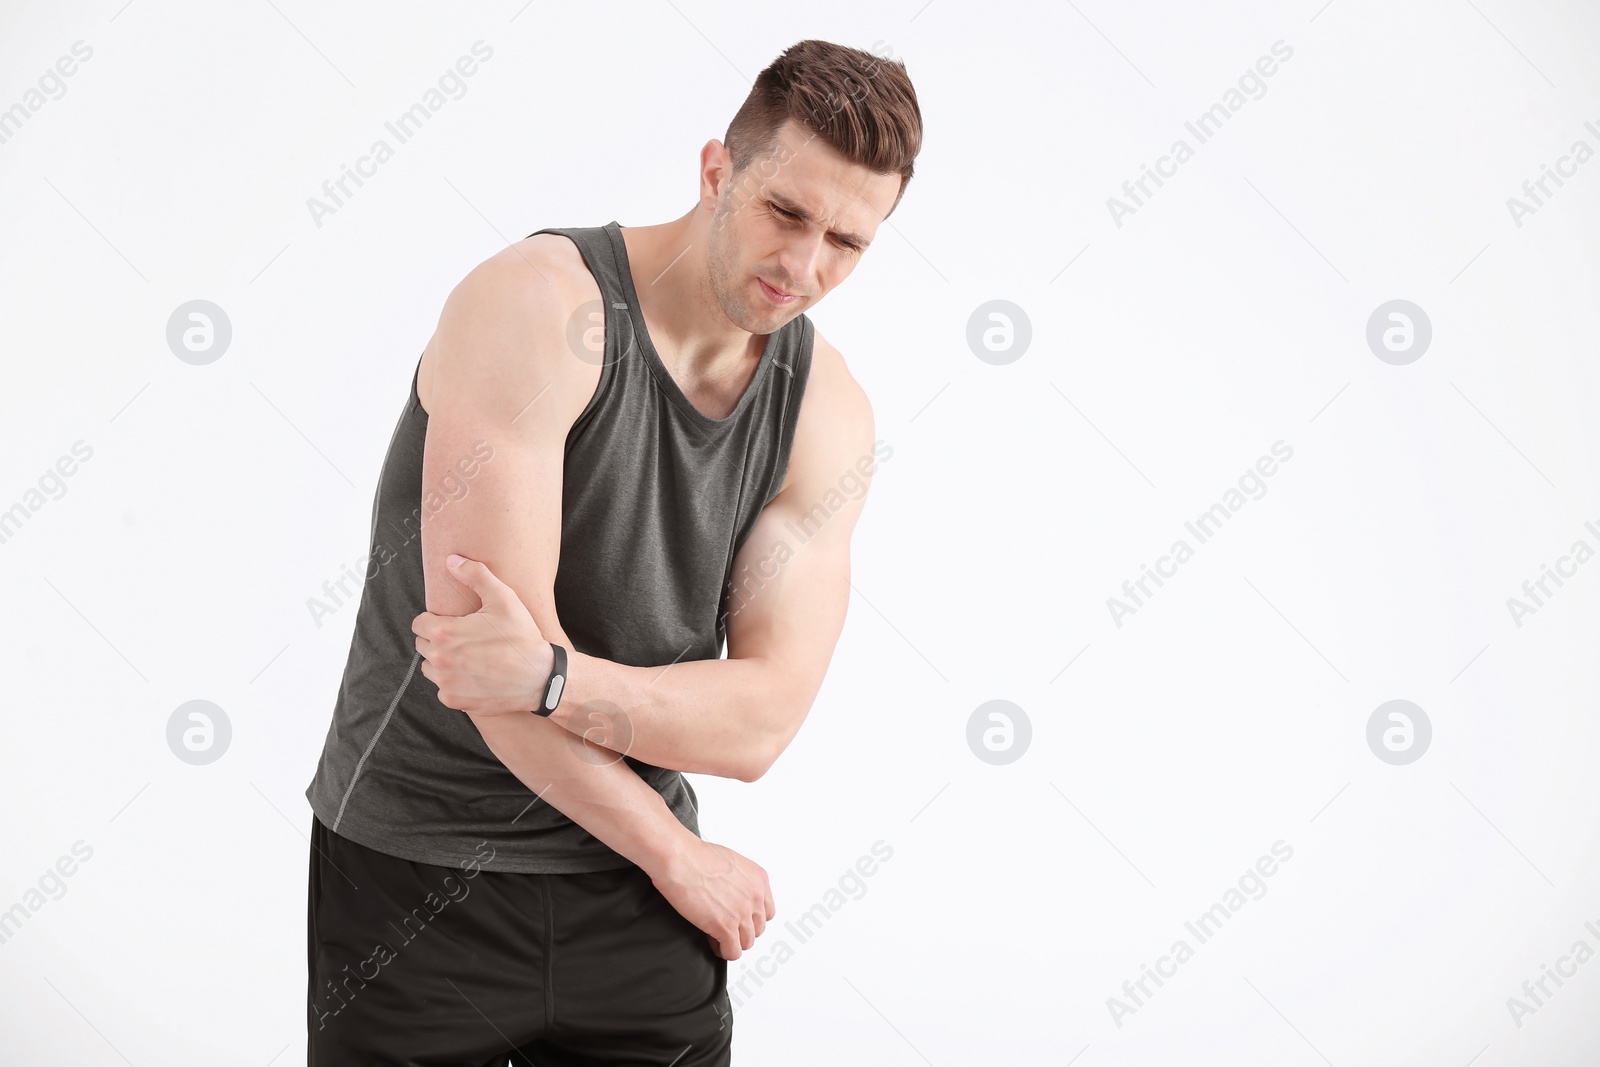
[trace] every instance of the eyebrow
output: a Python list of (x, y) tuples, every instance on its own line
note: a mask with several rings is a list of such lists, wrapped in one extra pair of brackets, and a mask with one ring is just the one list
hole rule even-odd
[[(775, 205), (807, 222), (816, 222), (814, 216), (804, 208), (780, 194), (772, 192), (766, 192), (766, 198)], [(870, 246), (870, 241), (860, 235), (846, 231), (832, 230), (831, 233), (862, 250)]]

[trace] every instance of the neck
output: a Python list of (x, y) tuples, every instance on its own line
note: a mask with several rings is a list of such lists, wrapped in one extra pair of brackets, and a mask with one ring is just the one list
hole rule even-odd
[(685, 215), (667, 223), (621, 229), (643, 315), (647, 320), (658, 352), (674, 371), (699, 380), (716, 380), (735, 375), (760, 356), (766, 337), (749, 333), (731, 321), (716, 298), (709, 281), (708, 255), (711, 214), (698, 206)]

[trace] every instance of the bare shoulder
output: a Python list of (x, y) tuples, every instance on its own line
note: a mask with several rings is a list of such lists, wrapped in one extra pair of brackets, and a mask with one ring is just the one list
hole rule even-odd
[(814, 342), (809, 374), (797, 422), (782, 493), (794, 489), (807, 496), (821, 487), (836, 483), (849, 470), (859, 471), (863, 461), (870, 465), (874, 439), (874, 417), (869, 398), (849, 370), (842, 353), (818, 332), (813, 330)]
[(813, 329), (814, 342), (809, 375), (801, 409), (800, 423), (804, 424), (808, 416), (822, 428), (848, 434), (853, 426), (857, 431), (870, 433), (872, 426), (872, 411), (868, 396), (850, 372), (842, 353), (818, 331)]
[[(544, 424), (564, 435), (592, 395), (599, 376), (600, 359), (589, 352), (574, 350), (573, 344), (587, 335), (585, 329), (570, 329), (586, 304), (599, 299), (599, 289), (573, 242), (558, 234), (538, 234), (500, 250), (471, 269), (446, 298), (436, 329), (423, 354), (418, 375), (418, 397), (431, 419), (441, 407), (468, 405), (483, 417), (526, 425)], [(541, 418), (524, 422), (520, 416), (537, 406)]]

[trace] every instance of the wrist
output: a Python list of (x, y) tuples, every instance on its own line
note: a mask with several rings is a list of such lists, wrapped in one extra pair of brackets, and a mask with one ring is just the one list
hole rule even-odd
[(524, 714), (472, 715), (471, 720), (486, 744), (497, 758), (501, 758), (501, 751), (516, 738), (526, 719), (532, 717)]
[(701, 843), (701, 839), (681, 823), (675, 816), (670, 816), (670, 825), (664, 827), (664, 832), (653, 833), (639, 846), (643, 857), (635, 860), (638, 866), (647, 873), (657, 886), (671, 881), (692, 848)]
[[(553, 717), (553, 712), (546, 712), (545, 703), (552, 696), (560, 702), (558, 707), (564, 707), (565, 676), (571, 673), (565, 656), (558, 658), (555, 642), (541, 639), (532, 662), (534, 667), (534, 683), (528, 709), (532, 714), (541, 717)], [(557, 669), (564, 675), (559, 688), (551, 686)]]
[[(581, 687), (574, 688), (575, 680), (580, 679), (586, 680), (591, 676), (585, 666), (595, 659), (579, 652), (569, 642), (561, 642), (566, 651), (566, 679), (558, 706), (545, 717), (571, 732), (580, 735), (594, 724), (581, 717), (581, 706), (585, 698)], [(541, 711), (537, 702), (543, 697), (544, 689), (542, 685), (535, 695), (535, 712)], [(550, 659), (546, 661), (545, 677), (547, 678), (553, 663), (553, 650)]]

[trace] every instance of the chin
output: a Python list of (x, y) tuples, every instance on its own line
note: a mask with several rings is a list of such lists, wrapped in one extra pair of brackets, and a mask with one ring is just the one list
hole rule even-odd
[(769, 332), (781, 326), (789, 321), (802, 310), (801, 305), (804, 302), (799, 301), (787, 307), (778, 308), (763, 304), (758, 309), (757, 318), (765, 324)]

